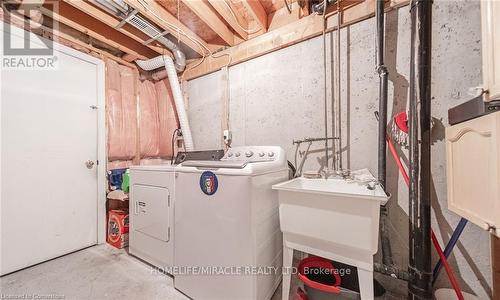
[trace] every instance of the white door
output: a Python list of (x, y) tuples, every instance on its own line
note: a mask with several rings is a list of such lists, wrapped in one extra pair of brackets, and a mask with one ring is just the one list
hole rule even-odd
[[(97, 181), (98, 119), (97, 105), (100, 84), (98, 78), (102, 79), (98, 65), (83, 59), (72, 51), (56, 51), (59, 67), (55, 70), (2, 70), (0, 87), (1, 91), (1, 245), (0, 274), (6, 274), (68, 253), (97, 243), (98, 187)], [(86, 165), (86, 161), (95, 162), (92, 167)], [(12, 39), (23, 39), (22, 34)]]

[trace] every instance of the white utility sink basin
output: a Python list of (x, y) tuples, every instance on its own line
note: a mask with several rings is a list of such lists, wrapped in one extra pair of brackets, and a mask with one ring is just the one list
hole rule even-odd
[[(352, 172), (353, 179), (332, 178), (324, 179), (318, 179), (296, 178), (289, 181), (274, 185), (273, 189), (279, 191), (279, 209), (280, 225), (284, 240), (284, 266), (291, 264), (290, 249), (295, 249), (308, 253), (338, 261), (358, 267), (362, 298), (370, 299), (369, 293), (373, 296), (372, 276), (373, 268), (373, 255), (377, 252), (378, 246), (379, 220), (380, 205), (387, 202), (388, 198), (380, 185), (374, 183), (375, 179), (367, 169)], [(286, 290), (286, 277), (284, 277), (284, 293), (288, 294)]]
[[(336, 178), (330, 178), (326, 179), (320, 178), (311, 179), (300, 177), (273, 186), (273, 189), (284, 191), (312, 193), (351, 197), (371, 199), (379, 201), (379, 203), (384, 204), (387, 202), (387, 198), (380, 185), (376, 184), (374, 186), (375, 179), (361, 181), (357, 180)], [(367, 170), (359, 170), (354, 176), (362, 172), (366, 174)], [(367, 188), (370, 186), (375, 189)], [(363, 176), (364, 180), (367, 177)]]

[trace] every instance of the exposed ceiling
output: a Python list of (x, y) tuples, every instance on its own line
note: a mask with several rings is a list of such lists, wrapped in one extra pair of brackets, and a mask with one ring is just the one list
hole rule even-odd
[[(323, 25), (322, 17), (311, 15), (311, 5), (322, 0), (59, 0), (55, 1), (39, 0), (2, 0), (3, 4), (10, 2), (10, 6), (3, 6), (3, 10), (14, 10), (30, 21), (35, 21), (33, 14), (23, 10), (23, 5), (35, 6), (44, 17), (55, 21), (56, 29), (44, 23), (46, 28), (77, 39), (124, 61), (131, 62), (137, 59), (151, 58), (161, 54), (171, 53), (167, 48), (133, 26), (122, 21), (125, 16), (136, 13), (157, 28), (165, 37), (178, 44), (190, 63), (194, 64), (198, 61), (208, 64), (217, 58), (213, 53), (245, 52), (247, 58), (265, 53), (269, 42), (274, 46), (285, 46), (291, 44), (288, 40), (290, 35), (296, 36), (296, 42), (310, 36), (303, 34), (311, 31), (310, 37), (319, 34)], [(338, 0), (341, 8), (343, 23), (372, 16), (375, 0)], [(113, 1), (125, 4), (126, 10), (119, 17), (117, 13), (103, 7), (102, 1)], [(387, 0), (388, 8), (404, 5), (409, 0)], [(333, 3), (327, 11), (328, 16), (336, 13), (337, 4)], [(204, 66), (207, 73), (212, 66)], [(217, 61), (216, 66), (222, 64)], [(230, 59), (224, 58), (227, 63)]]

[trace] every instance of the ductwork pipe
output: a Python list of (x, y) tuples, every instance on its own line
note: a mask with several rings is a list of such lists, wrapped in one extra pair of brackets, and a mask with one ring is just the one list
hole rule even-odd
[(192, 134), (190, 128), (182, 94), (178, 78), (175, 65), (172, 58), (167, 55), (163, 55), (147, 60), (137, 60), (135, 61), (139, 67), (147, 71), (151, 71), (159, 68), (164, 66), (166, 70), (173, 95), (179, 121), (183, 135), (184, 140), (184, 144), (186, 151), (193, 151), (194, 147), (192, 138)]
[(140, 79), (141, 81), (145, 80), (149, 80), (158, 81), (165, 79), (168, 75), (166, 70), (163, 68), (157, 71), (148, 72), (144, 72), (140, 74)]
[(128, 4), (122, 0), (93, 0), (100, 6), (139, 30), (151, 38), (162, 44), (170, 50), (174, 57), (174, 64), (175, 68), (178, 72), (182, 72), (185, 68), (186, 64), (186, 58), (184, 53), (179, 49), (178, 45), (166, 37), (164, 35), (161, 29), (151, 23), (139, 14), (132, 11)]
[(186, 61), (185, 54), (177, 48), (177, 45), (166, 38), (162, 39), (161, 38), (162, 43), (168, 47), (171, 51), (174, 57), (173, 64), (177, 72), (183, 72), (186, 66)]

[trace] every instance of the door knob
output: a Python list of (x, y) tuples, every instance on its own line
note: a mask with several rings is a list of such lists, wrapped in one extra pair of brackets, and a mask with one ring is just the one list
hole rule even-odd
[(495, 226), (485, 222), (483, 226), (483, 229), (487, 231), (492, 234), (495, 234), (496, 230), (496, 227)]
[(85, 163), (85, 164), (88, 169), (92, 169), (95, 163), (93, 163), (95, 162), (91, 160), (87, 160)]

